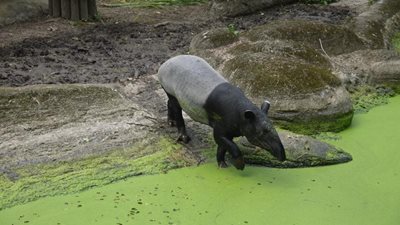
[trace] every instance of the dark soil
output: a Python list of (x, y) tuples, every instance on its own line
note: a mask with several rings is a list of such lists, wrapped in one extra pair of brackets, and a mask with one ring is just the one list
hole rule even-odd
[(271, 20), (300, 18), (308, 20), (317, 20), (338, 24), (342, 23), (353, 14), (348, 8), (329, 6), (296, 4), (269, 9), (252, 15), (233, 18), (212, 18), (206, 13), (207, 5), (193, 6), (171, 7), (156, 9), (103, 8), (99, 9), (103, 16), (102, 22), (94, 23), (72, 23), (59, 19), (42, 18), (37, 21), (0, 28), (0, 35), (3, 43), (0, 43), (0, 86), (22, 86), (34, 84), (91, 83), (109, 83), (130, 78), (137, 78), (144, 75), (155, 74), (160, 64), (174, 55), (188, 53), (188, 47), (193, 36), (202, 31), (216, 27), (226, 27), (232, 23), (237, 30), (244, 30), (254, 26), (266, 23)]

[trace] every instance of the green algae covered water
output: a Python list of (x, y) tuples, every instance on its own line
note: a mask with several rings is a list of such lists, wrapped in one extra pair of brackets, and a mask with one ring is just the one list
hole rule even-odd
[(373, 109), (367, 114), (356, 115), (352, 127), (340, 134), (341, 139), (332, 143), (352, 153), (354, 161), (341, 165), (301, 169), (277, 169), (254, 167), (247, 167), (244, 172), (233, 169), (218, 169), (213, 163), (198, 167), (181, 169), (160, 175), (131, 178), (124, 181), (72, 195), (45, 198), (40, 200), (0, 211), (0, 225), (30, 224), (35, 225), (115, 225), (142, 224), (227, 225), (249, 224), (300, 225), (359, 225), (400, 225), (400, 96), (390, 99), (390, 104)]

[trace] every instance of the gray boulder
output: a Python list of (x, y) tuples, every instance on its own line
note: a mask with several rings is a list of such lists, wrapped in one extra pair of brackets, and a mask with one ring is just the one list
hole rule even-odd
[(244, 138), (242, 138), (238, 141), (239, 145), (243, 152), (247, 163), (272, 167), (281, 167), (285, 168), (318, 166), (329, 165), (348, 162), (352, 160), (352, 156), (348, 153), (334, 146), (307, 136), (295, 134), (287, 131), (279, 131), (279, 135), (285, 148), (287, 160), (283, 162), (276, 160), (269, 152), (252, 145)]

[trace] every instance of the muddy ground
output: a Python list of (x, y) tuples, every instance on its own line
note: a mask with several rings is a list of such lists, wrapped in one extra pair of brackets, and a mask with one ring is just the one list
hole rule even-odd
[[(346, 7), (296, 4), (262, 11), (252, 15), (235, 18), (212, 18), (206, 13), (208, 5), (204, 5), (145, 9), (117, 8), (98, 8), (103, 18), (98, 22), (74, 22), (46, 17), (38, 18), (34, 21), (12, 25), (0, 28), (0, 97), (0, 173), (5, 173), (12, 181), (19, 178), (12, 168), (45, 162), (66, 161), (103, 153), (113, 149), (129, 146), (149, 137), (170, 136), (173, 140), (177, 135), (175, 129), (166, 127), (166, 97), (153, 77), (161, 63), (174, 55), (188, 53), (191, 38), (201, 31), (216, 27), (226, 27), (233, 24), (235, 29), (242, 30), (278, 19), (300, 18), (310, 20), (320, 20), (337, 24), (343, 23), (353, 15), (353, 11)], [(209, 130), (200, 124), (189, 121), (188, 128), (190, 135), (196, 136), (188, 147), (194, 153), (206, 146)], [(49, 84), (77, 84), (77, 86), (60, 85), (45, 86)], [(197, 153), (194, 160), (202, 160)]]

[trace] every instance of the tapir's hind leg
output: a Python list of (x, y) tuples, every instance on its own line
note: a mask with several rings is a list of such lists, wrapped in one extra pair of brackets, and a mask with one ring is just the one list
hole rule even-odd
[(184, 120), (182, 114), (182, 109), (177, 99), (173, 96), (167, 93), (168, 97), (168, 118), (169, 122), (172, 126), (176, 124), (178, 131), (180, 135), (178, 139), (179, 141), (183, 141), (184, 143), (188, 143), (190, 140), (190, 138), (187, 134)]
[(169, 101), (168, 99), (167, 107), (168, 105), (168, 124), (172, 127), (176, 125), (176, 119), (174, 113), (173, 104), (170, 99)]

